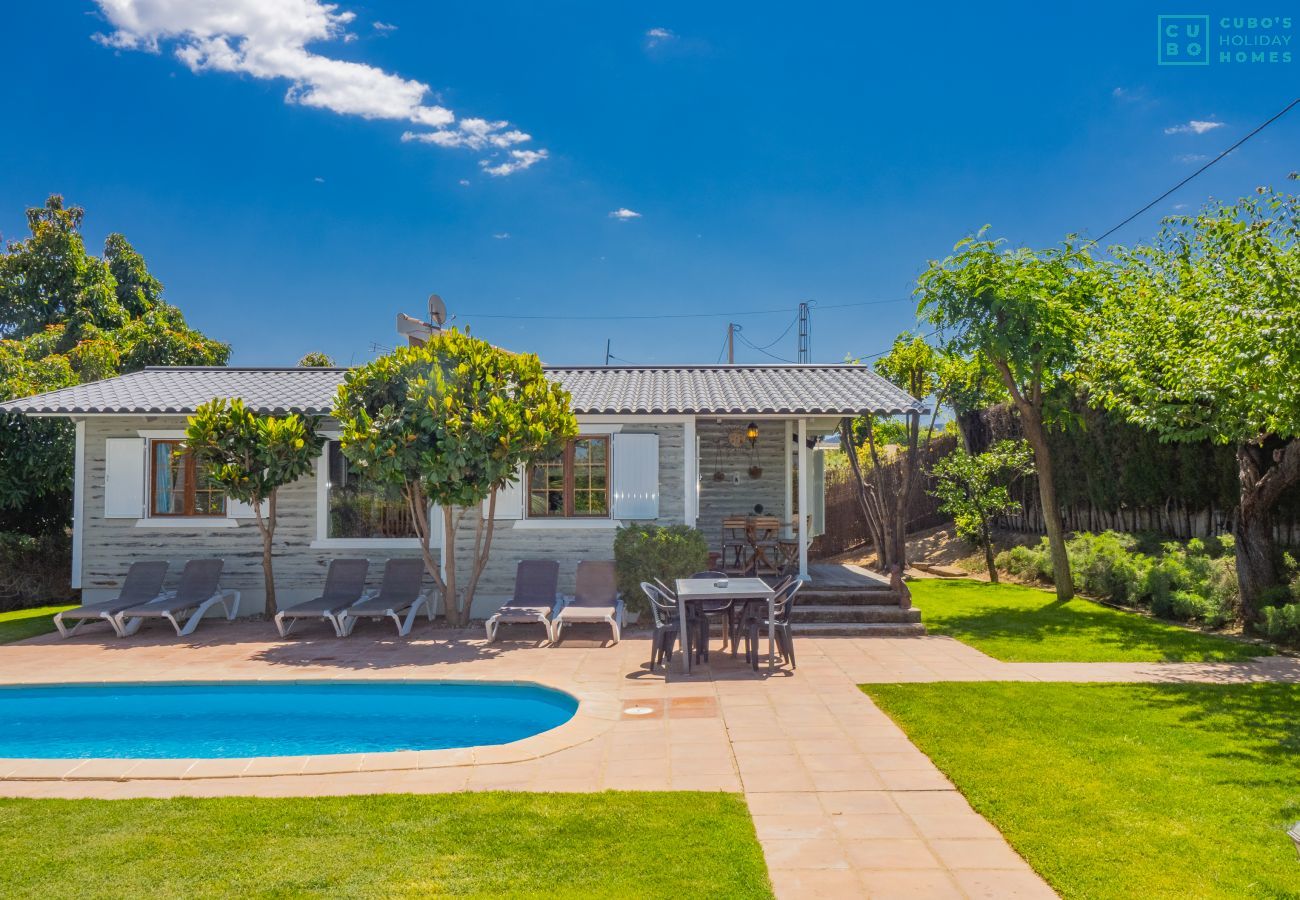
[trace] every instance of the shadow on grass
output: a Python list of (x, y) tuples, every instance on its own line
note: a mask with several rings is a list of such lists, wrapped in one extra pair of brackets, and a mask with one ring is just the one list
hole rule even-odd
[(998, 658), (1019, 661), (1018, 649), (1026, 650), (1033, 661), (1047, 661), (1053, 649), (1060, 652), (1060, 661), (1164, 661), (1177, 662), (1242, 660), (1270, 654), (1270, 649), (1221, 636), (1203, 633), (1082, 599), (1062, 601), (1042, 591), (1018, 585), (996, 585), (980, 582), (946, 582), (931, 586), (913, 585), (914, 597), (928, 629), (976, 644), (989, 643), (992, 647), (980, 647)]

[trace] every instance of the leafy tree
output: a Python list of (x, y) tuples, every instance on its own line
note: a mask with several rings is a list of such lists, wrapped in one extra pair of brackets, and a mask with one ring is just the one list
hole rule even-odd
[[(885, 572), (898, 565), (900, 571), (906, 568), (906, 525), (908, 505), (917, 482), (923, 444), (927, 447), (932, 436), (943, 390), (939, 380), (940, 357), (938, 353), (920, 337), (905, 332), (896, 338), (890, 352), (878, 360), (875, 367), (880, 374), (917, 399), (936, 397), (923, 443), (920, 414), (907, 414), (902, 423), (890, 420), (885, 430), (885, 442), (892, 438), (898, 449), (891, 455), (884, 454), (880, 422), (873, 416), (841, 420), (840, 430), (842, 446), (854, 476), (855, 493), (868, 525), (876, 551), (877, 566)], [(864, 436), (870, 465), (864, 470), (859, 457), (858, 443)]]
[(1095, 319), (1085, 375), (1093, 396), (1134, 423), (1157, 433), (1163, 440), (1185, 442), (1209, 441), (1235, 446), (1240, 490), (1234, 529), (1243, 618), (1257, 621), (1261, 599), (1279, 580), (1271, 513), (1285, 491), (1300, 481), (1300, 259), (1300, 198), (1263, 188), (1259, 194), (1229, 205), (1212, 203), (1195, 215), (1168, 218), (1152, 246), (1112, 250), (1118, 262), (1108, 270), (1104, 304)]
[(1020, 417), (1024, 435), (1033, 449), (1043, 515), (1050, 547), (1057, 597), (1066, 600), (1074, 594), (1059, 505), (1056, 496), (1047, 429), (1068, 417), (1068, 406), (1060, 389), (1063, 377), (1076, 368), (1087, 314), (1095, 305), (1095, 267), (1087, 251), (1072, 235), (1061, 246), (1039, 251), (1022, 248), (1003, 250), (1001, 240), (987, 239), (983, 230), (957, 243), (954, 254), (942, 261), (932, 261), (918, 281), (919, 312), (933, 324), (951, 333), (947, 349), (964, 356), (978, 354), (996, 370)]
[(959, 448), (934, 465), (935, 489), (930, 493), (942, 501), (940, 509), (953, 515), (958, 535), (984, 549), (990, 581), (997, 583), (998, 573), (994, 561), (992, 538), (992, 523), (998, 516), (1018, 512), (1021, 504), (1011, 497), (1006, 482), (1009, 478), (1033, 473), (1033, 451), (1026, 442), (1005, 440), (996, 443), (987, 451), (975, 455)]
[[(179, 310), (161, 300), (162, 285), (149, 273), (140, 254), (119, 233), (108, 236), (103, 259), (87, 253), (80, 231), (85, 212), (54, 194), (43, 207), (28, 210), (29, 239), (8, 242), (0, 259), (0, 400), (14, 399), (139, 369), (147, 365), (224, 365), (230, 349), (188, 327)], [(71, 423), (0, 414), (0, 529), (40, 533), (65, 529), (71, 513), (73, 430)]]
[(218, 398), (201, 405), (188, 420), (185, 446), (208, 466), (211, 479), (224, 489), (228, 497), (251, 505), (263, 543), (262, 561), (265, 587), (265, 615), (271, 619), (277, 612), (273, 571), (273, 545), (276, 526), (278, 489), (312, 471), (324, 442), (316, 430), (319, 420), (292, 414), (281, 417), (255, 414), (239, 399), (226, 400)]
[(317, 351), (313, 351), (304, 355), (297, 363), (297, 367), (335, 367), (335, 361), (325, 353)]
[[(397, 488), (407, 502), (429, 576), (441, 590), (449, 622), (462, 625), (468, 622), (474, 591), (490, 554), (498, 490), (516, 479), (519, 466), (553, 456), (578, 432), (568, 393), (546, 379), (537, 356), (511, 353), (452, 328), (436, 334), (424, 346), (400, 348), (348, 373), (336, 399), (333, 414), (342, 426), (341, 445), (346, 456), (369, 478)], [(464, 515), (475, 516), (471, 571), (463, 592), (457, 582), (457, 530)], [(430, 548), (430, 502), (441, 507), (446, 550), (444, 579)], [(480, 507), (487, 501), (486, 519)]]

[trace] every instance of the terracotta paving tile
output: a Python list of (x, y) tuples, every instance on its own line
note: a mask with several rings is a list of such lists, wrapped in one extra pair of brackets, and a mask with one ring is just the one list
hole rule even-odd
[(799, 814), (789, 815), (753, 815), (756, 832), (760, 840), (777, 839), (833, 839), (836, 835), (827, 817), (821, 815)]
[(888, 869), (892, 870), (915, 869), (939, 869), (944, 867), (922, 840), (903, 838), (873, 838), (842, 841), (849, 859), (858, 869)]
[(919, 835), (910, 819), (902, 814), (881, 814), (869, 815), (844, 814), (831, 816), (831, 822), (842, 840), (864, 840), (881, 838), (902, 839), (918, 838)]
[(849, 862), (844, 848), (836, 841), (821, 839), (772, 839), (761, 842), (770, 870), (789, 869), (849, 869)]
[(951, 900), (958, 900), (965, 896), (949, 873), (939, 870), (868, 870), (861, 873), (861, 881), (872, 900)]
[(1000, 833), (981, 816), (973, 812), (963, 815), (911, 815), (914, 824), (923, 837), (929, 840), (946, 839), (1000, 838)]
[(852, 898), (865, 898), (869, 896), (862, 882), (855, 872), (848, 870), (822, 869), (777, 869), (770, 872), (774, 893), (781, 900), (803, 900), (820, 897), (848, 900)]
[(952, 873), (953, 878), (969, 897), (982, 900), (1053, 900), (1057, 895), (1044, 880), (1026, 867), (1021, 871), (958, 870)]
[(810, 792), (775, 792), (771, 793), (748, 793), (746, 797), (751, 815), (822, 815), (824, 811), (817, 794)]
[(1024, 860), (1000, 837), (995, 839), (931, 839), (930, 844), (931, 849), (947, 868), (954, 870), (970, 869), (983, 870), (1020, 870), (1025, 866)]
[(824, 808), (830, 815), (863, 815), (894, 814), (899, 812), (898, 795), (882, 791), (845, 791), (824, 793), (819, 795)]

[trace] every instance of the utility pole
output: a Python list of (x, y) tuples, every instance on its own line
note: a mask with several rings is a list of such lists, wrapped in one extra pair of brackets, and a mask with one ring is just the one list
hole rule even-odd
[(805, 301), (800, 301), (798, 308), (798, 316), (799, 324), (797, 360), (801, 363), (810, 363), (811, 347), (810, 304)]
[(735, 323), (728, 323), (727, 340), (727, 357), (729, 366), (734, 364), (734, 334), (736, 327)]
[(605, 357), (605, 366), (608, 367), (610, 363), (611, 355), (611, 339), (607, 338), (607, 343)]

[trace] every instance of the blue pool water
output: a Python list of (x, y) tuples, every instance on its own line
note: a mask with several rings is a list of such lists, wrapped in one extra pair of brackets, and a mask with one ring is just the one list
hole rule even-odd
[(452, 748), (506, 743), (546, 731), (572, 718), (578, 702), (568, 694), (534, 685), (439, 682), (328, 682), (300, 683), (224, 683), (69, 685), (0, 688), (0, 758), (212, 758), (349, 753)]

